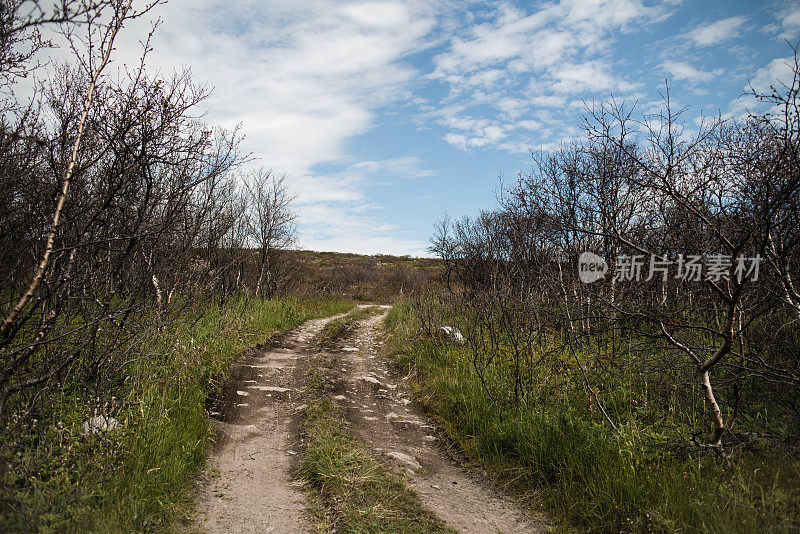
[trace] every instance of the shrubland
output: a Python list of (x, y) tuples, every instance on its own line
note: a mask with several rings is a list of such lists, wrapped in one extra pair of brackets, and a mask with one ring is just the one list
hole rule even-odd
[[(533, 169), (498, 194), (498, 206), (473, 218), (440, 221), (431, 249), (442, 263), (444, 289), (419, 296), (392, 314), (398, 358), (405, 372), (416, 372), (420, 398), (465, 449), (526, 492), (542, 491), (542, 501), (564, 527), (610, 531), (702, 531), (715, 532), (790, 531), (798, 529), (798, 438), (800, 434), (800, 354), (797, 299), (800, 179), (800, 65), (796, 52), (788, 65), (793, 76), (763, 93), (751, 92), (760, 107), (737, 119), (705, 118), (693, 133), (673, 108), (668, 87), (660, 112), (637, 117), (632, 109), (614, 99), (587, 107), (583, 140), (534, 157)], [(467, 343), (462, 347), (437, 341), (437, 329), (444, 324), (461, 330)], [(587, 280), (587, 254), (600, 276)]]

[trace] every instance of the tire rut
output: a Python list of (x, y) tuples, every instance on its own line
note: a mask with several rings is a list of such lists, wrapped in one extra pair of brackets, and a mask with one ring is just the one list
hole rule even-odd
[(413, 404), (406, 379), (395, 377), (381, 355), (380, 326), (388, 307), (384, 307), (383, 313), (359, 322), (353, 332), (338, 344), (341, 365), (334, 371), (339, 393), (334, 398), (346, 411), (351, 431), (361, 440), (373, 448), (378, 456), (408, 476), (409, 483), (418, 493), (426, 506), (452, 527), (461, 532), (487, 532), (518, 533), (547, 532), (547, 524), (523, 510), (517, 502), (504, 496), (479, 473), (466, 469), (447, 445), (448, 441)]
[[(310, 532), (314, 529), (305, 512), (304, 484), (295, 477), (302, 445), (300, 430), (303, 407), (301, 395), (309, 364), (303, 355), (315, 350), (314, 340), (327, 323), (344, 315), (311, 320), (285, 335), (274, 347), (257, 349), (233, 366), (221, 401), (211, 414), (216, 431), (215, 446), (199, 485), (197, 529), (210, 533), (289, 533)], [(390, 307), (382, 306), (382, 313), (357, 322), (349, 334), (335, 343), (338, 363), (331, 376), (336, 389), (333, 400), (344, 408), (351, 433), (375, 451), (376, 456), (406, 477), (426, 506), (448, 524), (460, 532), (501, 533), (535, 533), (548, 531), (546, 523), (523, 510), (519, 504), (503, 495), (478, 473), (467, 469), (447, 445), (447, 440), (414, 405), (405, 379), (395, 377), (381, 355), (380, 324)]]
[(311, 349), (313, 341), (326, 323), (342, 315), (309, 321), (287, 334), (272, 348), (256, 350), (233, 366), (221, 400), (211, 413), (216, 432), (215, 446), (199, 485), (197, 526), (201, 531), (211, 533), (294, 533), (311, 531), (311, 526), (305, 515), (303, 485), (294, 477), (300, 448), (299, 435), (302, 406), (300, 397), (305, 377), (299, 359)]

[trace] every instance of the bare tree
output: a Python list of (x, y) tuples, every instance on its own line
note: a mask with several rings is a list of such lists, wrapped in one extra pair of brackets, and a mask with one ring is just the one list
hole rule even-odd
[(150, 335), (166, 320), (165, 311), (174, 292), (201, 294), (216, 288), (222, 266), (220, 248), (242, 216), (231, 196), (231, 171), (243, 160), (237, 151), (239, 134), (211, 129), (198, 121), (192, 111), (208, 94), (194, 85), (187, 71), (167, 79), (147, 76), (144, 61), (115, 81), (102, 76), (117, 32), (129, 17), (141, 16), (126, 3), (114, 3), (108, 25), (92, 18), (82, 26), (90, 37), (72, 41), (74, 50), (87, 46), (76, 67), (60, 68), (43, 92), (50, 119), (31, 119), (25, 130), (31, 137), (20, 137), (18, 128), (7, 134), (0, 152), (4, 190), (0, 198), (0, 220), (3, 224), (3, 319), (0, 343), (0, 408), (16, 397), (15, 406), (21, 406), (25, 392), (32, 403), (67, 373), (96, 392), (104, 390), (128, 360), (127, 355), (156, 339)]
[[(661, 112), (638, 119), (623, 105), (613, 100), (587, 108), (585, 141), (565, 146), (551, 154), (535, 154), (533, 171), (502, 192), (499, 208), (473, 219), (441, 224), (432, 249), (444, 262), (449, 297), (443, 303), (456, 311), (472, 347), (476, 371), (483, 380), (485, 370), (512, 375), (484, 385), (488, 394), (499, 400), (505, 387), (517, 398), (536, 380), (527, 380), (525, 371), (543, 359), (584, 385), (586, 395), (613, 428), (615, 414), (601, 403), (605, 385), (625, 378), (656, 392), (647, 402), (665, 403), (679, 393), (698, 415), (696, 435), (709, 433), (704, 447), (723, 453), (725, 438), (746, 413), (762, 408), (767, 397), (784, 428), (800, 429), (797, 395), (800, 390), (800, 365), (796, 340), (798, 259), (798, 199), (800, 195), (800, 123), (797, 100), (800, 89), (800, 69), (795, 50), (794, 80), (759, 97), (770, 109), (744, 120), (705, 119), (699, 132), (691, 137), (683, 131), (682, 112), (673, 110), (667, 87)], [(611, 276), (590, 285), (577, 280), (577, 258), (584, 250), (599, 253), (610, 262)], [(685, 277), (687, 257), (699, 258), (697, 276)], [(641, 271), (624, 275), (625, 259), (639, 258)], [(776, 436), (775, 425), (761, 430)], [(701, 394), (699, 406), (693, 400), (695, 390)], [(655, 263), (663, 269), (647, 271)]]
[(247, 202), (247, 226), (250, 239), (257, 248), (258, 256), (255, 295), (270, 298), (274, 295), (285, 272), (286, 267), (282, 253), (294, 243), (296, 234), (296, 215), (291, 209), (292, 198), (285, 183), (286, 175), (276, 176), (270, 171), (259, 169), (247, 174), (244, 179)]

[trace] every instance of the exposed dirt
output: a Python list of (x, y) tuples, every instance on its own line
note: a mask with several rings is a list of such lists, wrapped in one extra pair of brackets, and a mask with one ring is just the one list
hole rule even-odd
[[(304, 497), (301, 484), (294, 475), (302, 447), (299, 429), (303, 405), (300, 395), (307, 368), (305, 354), (314, 349), (313, 339), (331, 318), (308, 322), (286, 336), (277, 347), (256, 352), (236, 366), (218, 413), (213, 413), (219, 437), (204, 478), (200, 497), (201, 529), (210, 532), (274, 532), (287, 533), (311, 531), (313, 527), (304, 513)], [(334, 400), (345, 409), (351, 432), (376, 451), (376, 456), (407, 476), (408, 482), (420, 495), (425, 505), (451, 526), (462, 532), (478, 533), (546, 532), (546, 525), (523, 511), (517, 503), (503, 495), (478, 473), (464, 467), (443, 437), (414, 406), (404, 379), (394, 376), (380, 354), (380, 323), (389, 307), (383, 307), (382, 313), (357, 322), (351, 332), (328, 349), (335, 352), (339, 363), (334, 370)]]
[(301, 485), (294, 475), (300, 450), (299, 435), (302, 406), (300, 397), (304, 376), (298, 362), (311, 347), (313, 339), (331, 318), (307, 321), (287, 335), (275, 347), (257, 350), (234, 366), (220, 405), (211, 413), (217, 432), (215, 447), (201, 481), (198, 502), (200, 529), (210, 533), (291, 533), (312, 531), (304, 512), (304, 496)]

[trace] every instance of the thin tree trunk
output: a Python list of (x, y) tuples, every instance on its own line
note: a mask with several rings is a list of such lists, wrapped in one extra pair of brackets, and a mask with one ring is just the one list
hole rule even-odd
[(55, 210), (44, 253), (37, 267), (32, 280), (25, 293), (0, 326), (0, 339), (5, 338), (19, 315), (29, 303), (39, 286), (50, 263), (51, 256), (54, 249), (55, 241), (62, 214), (77, 161), (78, 153), (82, 139), (87, 117), (93, 101), (95, 89), (100, 75), (109, 62), (115, 37), (121, 27), (123, 17), (119, 18), (112, 30), (100, 64), (93, 74), (88, 93), (85, 100), (71, 157), (64, 179)]
[(707, 403), (708, 403), (709, 414), (714, 428), (709, 443), (712, 447), (721, 447), (722, 436), (725, 430), (725, 426), (721, 411), (717, 402), (711, 385), (709, 371), (703, 369), (700, 373), (700, 385)]

